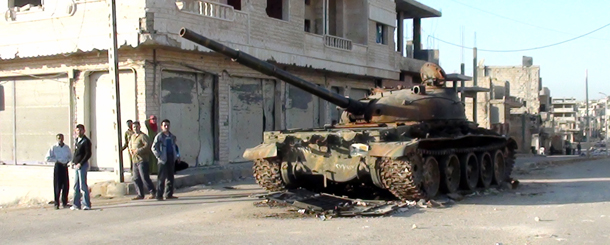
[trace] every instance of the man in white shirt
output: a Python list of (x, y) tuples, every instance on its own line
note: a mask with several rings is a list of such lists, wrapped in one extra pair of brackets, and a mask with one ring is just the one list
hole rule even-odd
[(51, 147), (46, 155), (46, 162), (55, 162), (54, 171), (54, 201), (55, 209), (59, 209), (59, 197), (61, 192), (61, 200), (63, 208), (67, 208), (68, 195), (69, 191), (69, 185), (68, 164), (72, 158), (72, 154), (70, 148), (64, 144), (64, 134), (57, 134), (56, 137), (58, 143)]

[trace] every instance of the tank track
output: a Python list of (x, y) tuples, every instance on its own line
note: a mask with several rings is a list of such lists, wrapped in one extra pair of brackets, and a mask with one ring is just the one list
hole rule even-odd
[(425, 194), (421, 188), (422, 177), (415, 171), (417, 167), (423, 168), (422, 164), (416, 165), (418, 164), (407, 157), (393, 159), (385, 158), (381, 159), (379, 164), (381, 181), (385, 188), (398, 198), (402, 200), (410, 200), (423, 198)]
[(283, 181), (281, 176), (280, 163), (280, 159), (276, 158), (269, 158), (267, 159), (258, 159), (254, 162), (253, 167), (253, 174), (257, 183), (267, 191), (280, 191), (285, 189), (286, 185)]
[[(384, 158), (379, 162), (380, 175), (383, 185), (394, 195), (401, 200), (418, 200), (424, 198), (428, 198), (422, 188), (423, 178), (421, 173), (414, 172), (413, 170), (423, 169), (423, 163), (420, 164), (416, 163), (424, 160), (411, 161), (416, 156), (412, 156), (395, 159)], [(417, 149), (418, 155), (425, 155), (440, 156), (457, 153), (464, 153), (478, 151), (493, 151), (507, 147), (506, 143), (501, 144), (497, 144), (484, 147), (466, 148), (457, 148), (437, 150)], [(510, 180), (510, 178), (515, 161), (515, 153), (514, 149), (506, 148), (506, 167), (505, 171), (506, 175), (506, 180)]]

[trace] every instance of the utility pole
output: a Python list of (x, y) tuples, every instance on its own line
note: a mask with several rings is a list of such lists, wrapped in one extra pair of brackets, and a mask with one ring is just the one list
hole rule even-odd
[(478, 124), (478, 114), (477, 116), (478, 108), (478, 93), (476, 92), (477, 82), (478, 81), (477, 76), (477, 66), (478, 68), (477, 59), (476, 36), (476, 31), (474, 34), (474, 45), (475, 43), (473, 50), (473, 87), (475, 87), (475, 92), (473, 96), (473, 121)]
[(588, 68), (586, 71), (585, 86), (586, 84), (586, 131), (587, 135), (586, 140), (587, 138), (586, 142), (590, 142), (590, 138), (591, 132), (590, 126), (589, 107), (588, 87)]
[[(477, 61), (477, 49), (475, 46), (473, 49), (473, 87), (477, 88), (478, 83), (477, 85), (478, 78), (477, 80), (477, 70), (478, 66)], [(473, 121), (478, 124), (478, 99), (477, 92), (475, 92), (473, 96)]]
[(109, 69), (109, 73), (112, 78), (112, 82), (115, 87), (116, 119), (118, 142), (117, 150), (118, 154), (118, 167), (115, 171), (116, 177), (118, 182), (122, 183), (124, 182), (123, 167), (123, 160), (121, 148), (123, 144), (122, 143), (122, 131), (120, 99), (119, 70), (118, 72), (118, 49), (117, 38), (116, 15), (116, 0), (110, 0), (108, 1), (110, 13), (109, 17), (111, 45), (108, 50)]

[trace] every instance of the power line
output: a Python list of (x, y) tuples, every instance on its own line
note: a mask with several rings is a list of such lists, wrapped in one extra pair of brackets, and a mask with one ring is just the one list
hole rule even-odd
[[(522, 21), (508, 17), (501, 15), (470, 5), (454, 0), (448, 0), (455, 3), (474, 9), (497, 17), (512, 21), (525, 25), (537, 28), (555, 32), (564, 34), (573, 35), (575, 34), (571, 33), (570, 33), (550, 28), (540, 26), (536, 25), (523, 21)], [(609, 41), (608, 39), (592, 37), (589, 38), (595, 39)]]
[[(483, 49), (477, 48), (478, 51), (493, 52), (514, 52), (527, 51), (541, 49), (550, 47), (558, 45), (565, 43), (584, 37), (600, 30), (606, 27), (610, 26), (610, 22), (608, 24), (589, 32), (573, 38), (569, 39), (556, 43), (530, 48), (523, 49), (507, 50), (499, 50)], [(468, 47), (446, 41), (443, 40), (430, 35), (427, 35), (441, 42), (454, 46), (460, 47), (462, 48), (473, 49), (472, 47)]]

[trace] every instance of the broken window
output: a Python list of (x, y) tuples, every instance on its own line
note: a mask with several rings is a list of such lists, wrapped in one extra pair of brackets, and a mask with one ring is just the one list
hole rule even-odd
[(377, 23), (376, 26), (376, 43), (383, 44), (387, 44), (387, 26), (380, 23)]
[(267, 0), (267, 5), (266, 12), (269, 17), (284, 20), (288, 20), (288, 14), (289, 10), (288, 6), (289, 6), (288, 0)]
[(38, 8), (42, 7), (42, 0), (8, 0), (8, 7), (11, 8), (17, 8), (20, 10), (17, 12), (27, 11), (34, 8)]
[(232, 7), (236, 10), (241, 10), (241, 0), (227, 0), (227, 5), (233, 6)]

